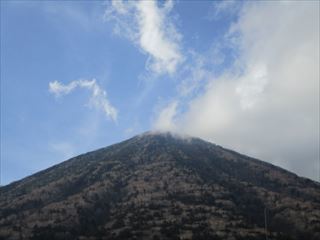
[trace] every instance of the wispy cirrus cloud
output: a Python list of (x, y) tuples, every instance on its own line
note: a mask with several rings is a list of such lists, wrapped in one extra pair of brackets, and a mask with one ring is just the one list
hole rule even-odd
[(170, 0), (165, 2), (163, 6), (160, 7), (158, 1), (130, 1), (114, 0), (109, 8), (105, 11), (105, 19), (109, 21), (114, 21), (115, 25), (114, 30), (116, 34), (127, 37), (129, 39), (142, 50), (142, 51), (149, 56), (146, 64), (147, 69), (157, 74), (174, 74), (179, 64), (183, 62), (183, 56), (179, 47), (181, 36), (176, 29), (173, 23), (170, 19), (168, 15), (173, 6), (173, 2)]
[(89, 106), (92, 106), (99, 110), (103, 111), (106, 116), (116, 122), (118, 113), (117, 109), (113, 106), (112, 106), (107, 97), (106, 91), (102, 88), (101, 88), (95, 79), (89, 80), (81, 79), (73, 81), (68, 84), (63, 84), (58, 81), (54, 81), (49, 83), (49, 91), (57, 97), (69, 94), (77, 88), (83, 88), (87, 89), (91, 92), (91, 96), (89, 102)]

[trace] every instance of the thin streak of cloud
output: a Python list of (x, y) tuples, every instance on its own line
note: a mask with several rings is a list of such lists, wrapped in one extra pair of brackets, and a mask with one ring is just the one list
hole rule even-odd
[(106, 116), (106, 117), (110, 118), (115, 122), (117, 121), (117, 117), (118, 113), (117, 109), (113, 106), (112, 106), (107, 97), (107, 95), (106, 91), (99, 86), (95, 79), (90, 80), (86, 80), (80, 79), (81, 80), (76, 80), (71, 82), (68, 84), (63, 84), (57, 81), (50, 82), (49, 85), (49, 91), (57, 97), (69, 94), (77, 88), (83, 88), (87, 89), (91, 91), (91, 97), (89, 103), (92, 106), (104, 112)]
[(168, 16), (173, 6), (173, 1), (166, 1), (163, 7), (159, 7), (157, 1), (131, 1), (125, 2), (117, 0), (113, 0), (111, 6), (106, 11), (104, 19), (115, 22), (115, 32), (120, 35), (124, 36), (133, 41), (135, 45), (139, 46), (142, 51), (148, 55), (148, 59), (146, 65), (147, 69), (157, 74), (172, 74), (176, 72), (178, 66), (183, 60), (183, 56), (179, 48), (181, 36), (176, 29)]

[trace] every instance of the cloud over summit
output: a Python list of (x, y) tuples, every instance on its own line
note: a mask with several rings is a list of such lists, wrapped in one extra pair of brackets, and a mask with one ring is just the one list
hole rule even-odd
[(231, 25), (224, 41), (232, 41), (233, 46), (239, 53), (239, 57), (232, 67), (227, 69), (218, 77), (210, 77), (203, 93), (188, 101), (186, 110), (180, 111), (176, 103), (183, 100), (178, 97), (160, 112), (155, 124), (157, 128), (184, 132), (188, 134), (201, 137), (244, 153), (281, 166), (302, 175), (317, 179), (319, 166), (319, 2), (257, 2), (251, 3), (247, 2), (240, 11), (238, 20)]

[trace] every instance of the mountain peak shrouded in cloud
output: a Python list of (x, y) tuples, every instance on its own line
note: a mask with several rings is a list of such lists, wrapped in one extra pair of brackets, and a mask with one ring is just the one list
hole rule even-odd
[[(315, 179), (319, 179), (319, 58), (319, 3), (311, 2), (302, 3), (294, 2), (247, 2), (239, 10), (236, 18), (223, 38), (238, 55), (237, 59), (231, 67), (225, 68), (219, 76), (209, 75), (202, 93), (187, 101), (179, 95), (160, 111), (155, 121), (155, 128), (186, 132), (190, 134), (211, 140), (262, 159), (266, 159), (298, 173)], [(307, 166), (303, 159), (307, 159)]]
[(140, 1), (116, 0), (107, 2), (95, 1), (1, 1), (1, 140), (1, 184), (5, 184), (54, 164), (65, 157), (114, 143), (149, 129), (157, 131), (170, 131), (178, 134), (195, 136), (280, 166), (305, 177), (320, 180), (319, 135), (319, 28), (319, 1), (188, 1), (156, 0)]
[(183, 140), (187, 141), (191, 141), (192, 139), (196, 139), (196, 138), (184, 133), (180, 132), (164, 130), (159, 130), (153, 130), (147, 131), (136, 136), (139, 137), (144, 138), (153, 137), (157, 138), (160, 137), (171, 139)]

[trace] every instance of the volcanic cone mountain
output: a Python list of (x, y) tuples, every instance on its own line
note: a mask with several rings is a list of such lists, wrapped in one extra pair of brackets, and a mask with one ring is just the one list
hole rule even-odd
[(146, 133), (117, 144), (78, 156), (21, 180), (0, 188), (0, 239), (149, 239), (267, 239), (309, 239), (320, 239), (320, 183), (301, 177), (275, 166), (243, 155), (197, 138), (184, 138), (167, 133)]

